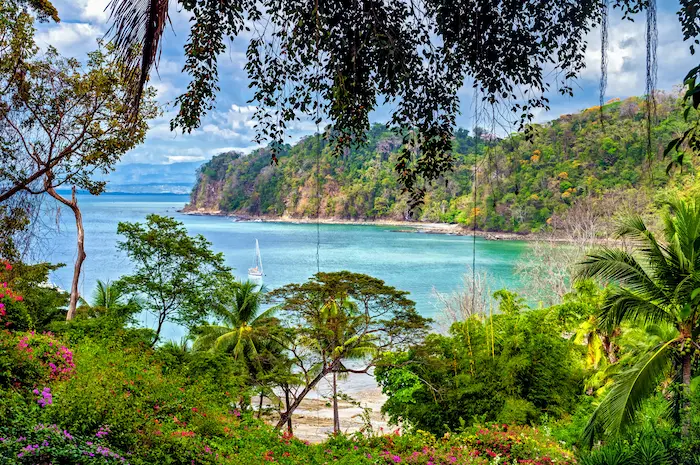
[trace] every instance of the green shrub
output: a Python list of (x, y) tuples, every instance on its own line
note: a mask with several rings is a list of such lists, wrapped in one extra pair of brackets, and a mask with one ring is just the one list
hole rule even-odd
[(236, 392), (222, 390), (220, 386), (187, 377), (173, 370), (164, 376), (160, 364), (155, 363), (151, 352), (133, 348), (111, 349), (95, 342), (86, 341), (76, 349), (76, 377), (55, 387), (53, 408), (48, 411), (50, 421), (82, 435), (93, 435), (104, 425), (110, 426), (109, 444), (119, 449), (131, 451), (149, 463), (167, 463), (164, 457), (172, 457), (173, 463), (189, 463), (204, 446), (200, 438), (223, 436), (226, 428), (237, 422), (239, 413), (231, 407), (237, 398)]
[(495, 424), (487, 427), (473, 427), (458, 436), (457, 442), (466, 446), (474, 451), (474, 455), (494, 458), (499, 457), (499, 460), (507, 459), (506, 463), (513, 461), (517, 463), (548, 464), (552, 463), (561, 464), (576, 464), (573, 454), (540, 429), (524, 426), (512, 426)]
[(19, 262), (11, 265), (7, 262), (0, 261), (0, 327), (15, 331), (25, 331), (31, 329), (43, 332), (51, 321), (65, 319), (65, 307), (68, 302), (68, 294), (54, 287), (43, 285), (48, 281), (49, 273), (63, 266), (44, 263), (30, 265)]
[[(633, 440), (618, 440), (609, 444), (604, 445), (581, 455), (580, 462), (581, 465), (670, 465), (672, 454), (669, 450), (668, 446), (662, 440), (662, 436), (655, 433), (651, 434), (646, 433), (635, 436)], [(674, 463), (689, 463), (677, 457)]]
[(0, 327), (6, 329), (24, 331), (30, 329), (32, 325), (31, 318), (21, 295), (14, 291), (7, 281), (9, 272), (14, 268), (8, 263), (0, 260)]
[(501, 411), (498, 416), (497, 421), (504, 424), (521, 425), (534, 423), (539, 418), (540, 413), (534, 405), (526, 400), (515, 398), (507, 398)]

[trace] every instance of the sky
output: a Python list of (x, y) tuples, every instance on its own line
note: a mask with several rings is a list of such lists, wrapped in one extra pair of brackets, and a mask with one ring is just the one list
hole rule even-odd
[[(123, 163), (152, 163), (159, 164), (189, 161), (204, 161), (221, 152), (232, 150), (248, 152), (257, 148), (254, 141), (255, 131), (252, 115), (254, 108), (248, 102), (251, 95), (244, 66), (247, 41), (242, 37), (230, 44), (219, 62), (220, 89), (215, 110), (203, 119), (201, 127), (190, 134), (170, 132), (169, 122), (176, 112), (172, 104), (175, 98), (187, 88), (188, 76), (181, 73), (184, 62), (183, 46), (187, 39), (189, 26), (187, 14), (179, 10), (175, 1), (171, 1), (170, 17), (173, 25), (165, 33), (158, 75), (151, 76), (151, 84), (157, 89), (159, 102), (165, 110), (162, 116), (151, 122), (146, 141), (123, 157)], [(63, 54), (83, 60), (109, 28), (108, 15), (105, 9), (110, 0), (53, 0), (62, 22), (38, 25), (37, 42), (40, 47), (54, 46)], [(621, 21), (619, 11), (613, 11), (609, 26), (608, 84), (606, 98), (622, 98), (644, 94), (645, 88), (645, 60), (646, 52), (644, 16), (638, 16), (635, 22)], [(659, 41), (658, 56), (658, 88), (670, 91), (680, 84), (685, 74), (693, 65), (687, 43), (683, 42), (676, 12), (679, 8), (678, 0), (657, 0)], [(598, 104), (600, 75), (600, 30), (593, 30), (589, 36), (585, 70), (574, 84), (574, 97), (564, 97), (554, 93), (550, 95), (550, 111), (536, 112), (536, 122), (545, 122), (564, 114), (573, 113)], [(471, 88), (466, 86), (460, 93), (462, 114), (458, 118), (458, 126), (471, 128), (474, 123), (470, 120)], [(315, 132), (315, 126), (306, 120), (292, 126), (289, 131), (290, 143)], [(373, 122), (384, 123), (389, 109), (379, 108), (373, 115)]]

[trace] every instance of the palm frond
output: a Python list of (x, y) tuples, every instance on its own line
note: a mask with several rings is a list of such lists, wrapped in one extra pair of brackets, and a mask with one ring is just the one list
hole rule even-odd
[(157, 62), (159, 55), (160, 43), (168, 18), (168, 0), (111, 0), (109, 5), (111, 26), (107, 33), (116, 48), (119, 57), (123, 65), (124, 78), (129, 82), (130, 92), (133, 102), (132, 108), (134, 115), (138, 110), (142, 93), (151, 69)]
[(648, 240), (648, 230), (644, 221), (640, 215), (632, 214), (620, 218), (616, 232), (616, 236), (619, 238), (629, 238), (640, 241), (645, 242)]
[(193, 350), (197, 351), (210, 350), (214, 348), (217, 343), (218, 339), (225, 335), (234, 331), (233, 329), (225, 326), (211, 325), (205, 325), (197, 328), (192, 332), (195, 337), (193, 346)]
[(669, 310), (668, 302), (665, 302), (661, 305), (649, 296), (631, 291), (629, 289), (616, 286), (611, 286), (605, 301), (601, 309), (600, 318), (601, 326), (609, 328), (614, 328), (620, 325), (624, 321), (638, 321), (646, 324), (655, 323), (668, 323), (672, 324), (675, 322), (673, 314)]
[(266, 310), (256, 317), (254, 323), (257, 322), (261, 322), (267, 320), (268, 320), (276, 315), (279, 311), (279, 306), (275, 305), (274, 307), (271, 307)]
[(585, 259), (580, 263), (574, 276), (578, 279), (596, 278), (616, 283), (637, 291), (646, 293), (655, 298), (668, 298), (666, 292), (647, 272), (634, 256), (622, 250), (604, 247), (587, 255)]
[(227, 353), (231, 352), (235, 353), (237, 346), (242, 342), (239, 336), (239, 329), (230, 329), (227, 333), (220, 335), (216, 340), (212, 348), (214, 351)]
[(614, 436), (622, 432), (632, 424), (643, 401), (656, 389), (659, 380), (670, 364), (669, 349), (675, 340), (670, 340), (656, 347), (631, 368), (620, 374), (608, 394), (595, 410), (584, 431), (583, 438), (585, 443), (590, 444), (599, 436)]
[(692, 198), (687, 200), (682, 200), (678, 199), (667, 203), (671, 206), (672, 212), (665, 216), (665, 234), (668, 241), (674, 236), (686, 258), (693, 260), (697, 254), (698, 250), (697, 238), (700, 236), (700, 202)]
[(243, 324), (252, 325), (254, 321), (258, 318), (258, 314), (266, 291), (264, 287), (258, 288), (256, 283), (249, 281), (245, 281), (237, 285), (232, 291), (232, 303), (231, 314), (235, 316), (236, 324), (238, 326)]

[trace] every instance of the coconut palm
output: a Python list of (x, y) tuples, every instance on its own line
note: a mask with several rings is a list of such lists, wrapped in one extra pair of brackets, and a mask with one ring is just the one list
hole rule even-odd
[(265, 289), (250, 281), (246, 281), (236, 285), (231, 291), (230, 307), (214, 309), (220, 324), (210, 324), (199, 327), (195, 332), (196, 336), (193, 346), (193, 350), (209, 350), (231, 352), (237, 360), (245, 358), (247, 362), (257, 363), (256, 359), (258, 352), (256, 346), (261, 332), (261, 328), (269, 322), (275, 311), (274, 307), (261, 313), (261, 307), (265, 293)]
[[(600, 324), (608, 328), (614, 328), (624, 323), (640, 326), (651, 324), (666, 325), (672, 327), (659, 342), (638, 353), (630, 367), (620, 372), (614, 385), (594, 413), (586, 430), (586, 439), (592, 441), (595, 435), (613, 435), (631, 425), (642, 402), (654, 392), (662, 379), (676, 379), (687, 391), (692, 378), (694, 352), (700, 348), (697, 338), (700, 328), (698, 324), (700, 297), (700, 201), (672, 201), (670, 212), (664, 215), (663, 238), (657, 239), (639, 216), (631, 216), (621, 222), (617, 235), (632, 240), (635, 247), (632, 253), (620, 249), (603, 248), (587, 256), (578, 271), (578, 278), (596, 278), (612, 283), (600, 312)], [(677, 405), (682, 399), (676, 395), (673, 400)]]
[[(320, 320), (318, 326), (321, 331), (318, 335), (318, 339), (313, 342), (321, 352), (328, 352), (328, 359), (334, 359), (343, 354), (332, 373), (332, 400), (334, 419), (334, 433), (340, 433), (337, 381), (347, 376), (348, 370), (344, 362), (354, 360), (362, 360), (373, 355), (376, 351), (376, 347), (371, 336), (367, 335), (357, 342), (357, 326), (365, 323), (366, 316), (360, 311), (357, 304), (346, 297), (338, 299), (330, 299), (323, 305), (319, 314)], [(349, 344), (352, 348), (348, 349)]]
[(90, 303), (81, 297), (79, 305), (90, 308), (94, 307), (109, 310), (113, 310), (124, 305), (123, 298), (125, 293), (118, 287), (113, 285), (109, 280), (105, 282), (97, 280), (95, 288), (92, 295), (92, 302)]

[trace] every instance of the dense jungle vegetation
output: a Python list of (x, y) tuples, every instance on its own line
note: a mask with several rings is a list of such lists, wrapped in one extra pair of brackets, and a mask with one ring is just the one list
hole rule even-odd
[[(271, 45), (253, 34), (246, 58), (261, 128), (272, 147), (249, 155), (221, 154), (203, 167), (189, 208), (257, 215), (357, 219), (408, 218), (412, 200), (423, 199), (418, 219), (475, 225), (486, 230), (525, 232), (569, 230), (574, 245), (532, 244), (522, 289), (477, 289), (476, 272), (454, 296), (443, 299), (442, 322), (420, 316), (409, 293), (374, 277), (349, 271), (324, 272), (271, 290), (237, 278), (205, 237), (191, 234), (177, 219), (153, 214), (138, 222), (119, 222), (115, 250), (128, 264), (117, 281), (99, 281), (89, 299), (79, 293), (85, 236), (77, 188), (98, 196), (106, 186), (92, 174), (110, 171), (125, 153), (145, 140), (149, 122), (161, 112), (148, 85), (170, 9), (166, 0), (112, 2), (112, 43), (100, 43), (85, 64), (35, 44), (35, 21), (59, 22), (59, 13), (48, 0), (0, 0), (0, 387), (0, 463), (5, 464), (130, 464), (563, 465), (699, 465), (700, 457), (700, 197), (694, 177), (696, 161), (682, 152), (700, 152), (699, 107), (698, 67), (689, 72), (684, 98), (657, 93), (650, 82), (646, 97), (616, 101), (531, 128), (532, 139), (519, 132), (499, 141), (486, 131), (453, 130), (458, 91), (468, 74), (485, 98), (513, 93), (513, 81), (532, 88), (536, 95), (517, 107), (526, 123), (534, 109), (546, 107), (543, 62), (575, 78), (584, 65), (585, 36), (607, 16), (611, 2), (512, 2), (426, 1), (418, 22), (402, 2), (354, 2), (341, 9), (331, 2), (277, 2), (181, 2), (191, 25), (183, 71), (192, 77), (171, 127), (196, 130), (218, 91), (217, 57), (227, 49), (223, 42), (264, 18), (275, 39)], [(38, 201), (49, 197), (70, 210), (77, 226), (74, 273), (69, 293), (50, 284), (50, 273), (63, 265), (30, 260)], [(392, 433), (374, 427), (366, 410), (363, 429), (343, 434), (336, 379), (355, 373), (370, 374), (388, 398), (381, 410), (396, 428)], [(316, 445), (295, 437), (302, 403), (325, 378), (332, 378), (333, 433)], [(286, 123), (322, 111), (334, 122), (329, 145), (312, 135), (293, 147), (278, 145)], [(367, 122), (380, 97), (399, 102), (389, 125), (406, 130), (400, 136)], [(655, 32), (656, 2), (617, 0), (611, 4), (630, 16), (647, 10), (648, 38)], [(682, 2), (679, 17), (686, 40), (700, 35), (694, 2)], [(176, 325), (188, 333), (183, 341), (165, 340), (165, 328)], [(613, 233), (620, 240), (601, 247), (597, 238)], [(425, 179), (437, 182), (424, 196), (420, 189)], [(312, 105), (312, 93), (323, 94), (326, 103)], [(145, 314), (156, 318), (153, 327), (143, 324)], [(444, 47), (427, 47), (436, 35)], [(470, 11), (478, 21), (460, 21)], [(453, 147), (454, 164), (443, 156)], [(556, 89), (571, 95), (567, 82)], [(71, 196), (56, 190), (71, 185)], [(484, 34), (484, 19), (494, 26)]]
[[(619, 223), (619, 232), (631, 242), (632, 248), (592, 248), (575, 268), (572, 289), (554, 306), (530, 308), (514, 290), (499, 289), (470, 307), (470, 287), (457, 300), (463, 312), (448, 317), (449, 331), (435, 331), (434, 322), (418, 316), (409, 295), (369, 276), (344, 271), (318, 274), (307, 281), (268, 291), (248, 282), (238, 282), (202, 236), (192, 236), (174, 219), (152, 215), (143, 223), (120, 223), (121, 248), (131, 260), (133, 271), (114, 282), (99, 282), (91, 299), (81, 301), (74, 318), (65, 321), (68, 293), (44, 284), (52, 265), (3, 261), (0, 271), (0, 320), (3, 326), (0, 348), (0, 458), (4, 463), (261, 464), (469, 464), (696, 464), (700, 454), (699, 389), (700, 331), (698, 320), (700, 200), (674, 201), (662, 219), (666, 227), (661, 236), (650, 233), (641, 217), (632, 216)], [(334, 433), (320, 445), (295, 439), (295, 410), (321, 378), (370, 371), (388, 398), (381, 411), (398, 427), (392, 434), (374, 428), (370, 420), (355, 434), (345, 436), (335, 408)], [(174, 323), (190, 329), (184, 342), (160, 341), (161, 325)], [(141, 327), (136, 317), (146, 310), (160, 322), (155, 330)], [(334, 393), (328, 401), (335, 405), (340, 394)]]
[[(679, 97), (659, 93), (657, 105), (658, 124), (653, 128), (654, 156), (650, 163), (647, 158), (647, 134), (645, 126), (645, 100), (641, 98), (611, 101), (604, 105), (602, 119), (599, 107), (590, 108), (577, 114), (562, 116), (548, 123), (534, 126), (534, 137), (531, 141), (519, 133), (498, 141), (482, 128), (476, 128), (476, 137), (465, 129), (456, 130), (453, 145), (456, 160), (454, 170), (428, 189), (423, 206), (415, 212), (414, 220), (472, 225), (475, 219), (479, 229), (491, 231), (536, 232), (547, 230), (566, 220), (569, 207), (582, 200), (610, 214), (627, 207), (644, 214), (677, 192), (698, 189), (694, 182), (695, 168), (689, 159), (672, 179), (665, 174), (669, 161), (662, 153), (670, 140), (687, 127)], [(360, 220), (385, 219), (403, 220), (411, 217), (407, 195), (402, 195), (393, 170), (402, 140), (377, 123), (369, 132), (367, 145), (336, 157), (321, 137), (311, 136), (281, 152), (278, 166), (269, 165), (269, 150), (261, 149), (247, 155), (233, 152), (220, 154), (201, 167), (188, 209), (218, 211), (251, 216), (315, 218), (317, 204), (316, 157), (320, 155), (321, 217)], [(475, 161), (477, 168), (477, 205), (473, 197)]]

